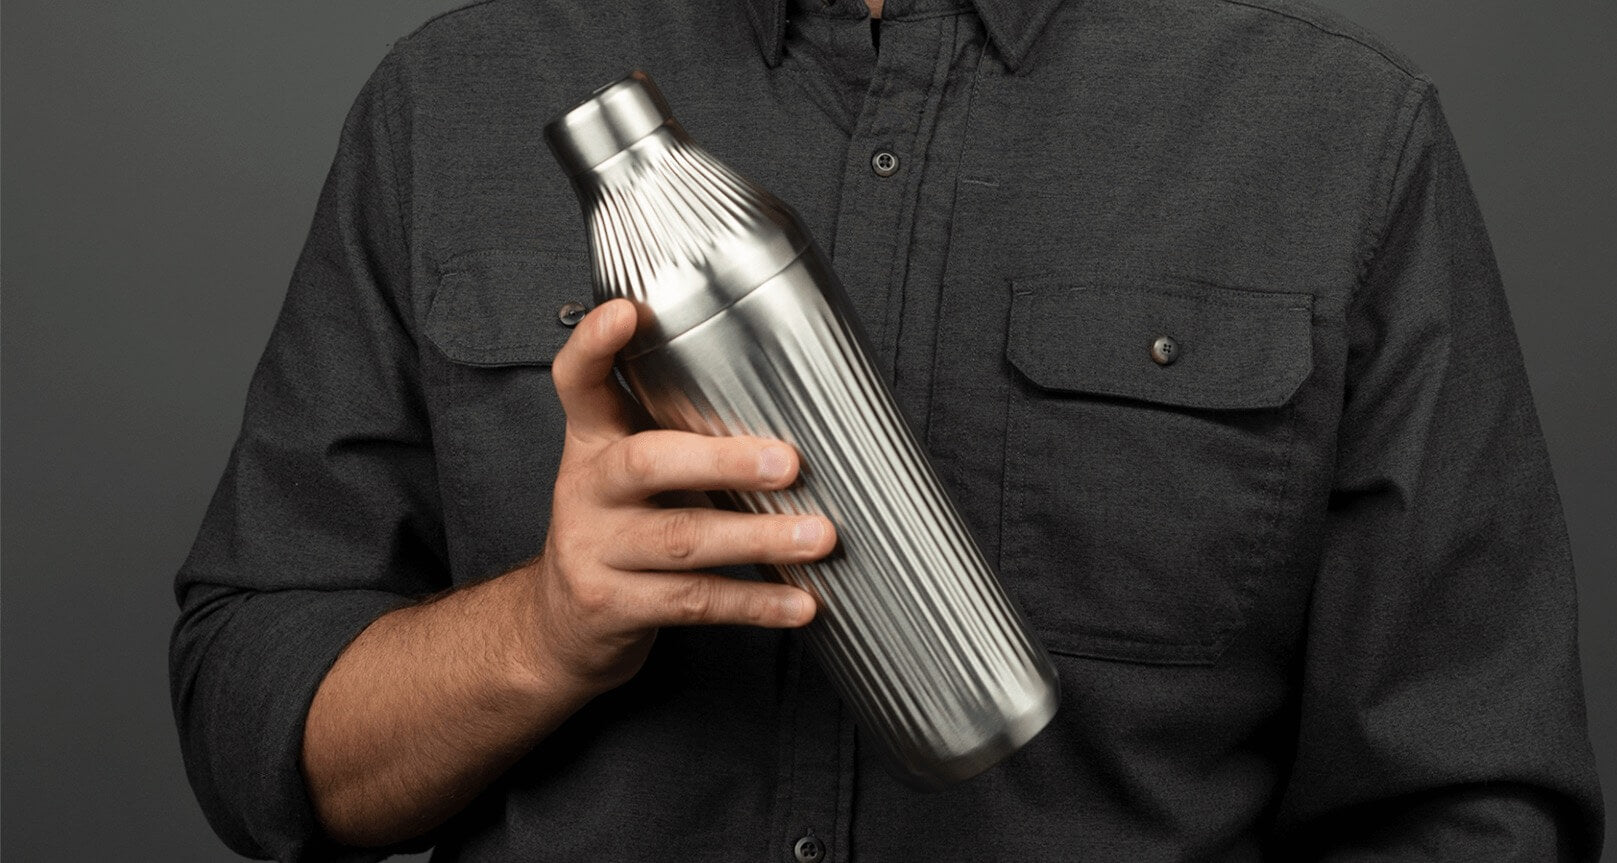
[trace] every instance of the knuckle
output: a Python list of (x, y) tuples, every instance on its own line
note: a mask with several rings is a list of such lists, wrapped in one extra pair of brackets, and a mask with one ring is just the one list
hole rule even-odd
[(596, 618), (609, 615), (616, 605), (618, 595), (605, 580), (597, 578), (574, 578), (569, 585), (573, 605), (580, 614), (588, 618)]
[(689, 512), (680, 511), (669, 513), (662, 522), (660, 540), (661, 550), (670, 560), (680, 561), (690, 558), (696, 551), (698, 543), (698, 527), (695, 515)]
[(676, 589), (672, 601), (672, 606), (680, 619), (688, 621), (703, 621), (711, 614), (716, 600), (714, 586), (709, 580), (700, 578), (688, 578)]
[(755, 623), (764, 621), (770, 618), (774, 602), (769, 596), (759, 591), (753, 591), (746, 599), (742, 605), (742, 611), (747, 621)]
[(652, 448), (642, 436), (633, 436), (624, 439), (618, 446), (618, 465), (624, 476), (632, 481), (643, 483), (652, 479), (657, 468), (657, 460)]

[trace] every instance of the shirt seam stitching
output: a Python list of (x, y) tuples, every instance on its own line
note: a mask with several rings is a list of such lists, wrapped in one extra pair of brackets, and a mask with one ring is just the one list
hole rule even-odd
[(786, 16), (788, 20), (797, 16), (805, 16), (828, 20), (837, 20), (860, 21), (869, 20), (874, 17), (867, 14), (862, 15), (834, 14), (808, 8), (798, 8), (790, 10)]
[(453, 9), (441, 12), (430, 17), (409, 33), (405, 40), (412, 38), (445, 19), (467, 12), (478, 7), (500, 2), (500, 0), (473, 0), (475, 1)]
[[(880, 20), (886, 22), (901, 22), (925, 20), (940, 17), (958, 16), (973, 11), (971, 4), (962, 6), (894, 16), (883, 15), (879, 18), (866, 14), (857, 16), (844, 14), (832, 14), (810, 8), (799, 8), (792, 10), (792, 15), (800, 15), (829, 20), (842, 20), (857, 21)], [(484, 0), (484, 2), (493, 2), (493, 0)]]
[[(1418, 78), (1406, 92), (1397, 114), (1401, 121), (1390, 124), (1381, 161), (1383, 173), (1378, 179), (1385, 178), (1385, 187), (1375, 208), (1366, 215), (1357, 255), (1358, 267), (1355, 298), (1364, 291), (1372, 275), (1391, 226), (1400, 177), (1410, 158), (1410, 150), (1417, 126), (1429, 103), (1433, 88), (1426, 78)], [(1391, 156), (1394, 141), (1398, 142), (1396, 157)], [(1395, 134), (1402, 128), (1402, 136)]]
[(970, 5), (953, 8), (889, 17), (885, 16), (880, 20), (901, 22), (926, 20), (934, 18), (947, 17), (956, 17), (974, 11)]
[[(393, 126), (395, 106), (391, 94), (397, 79), (404, 75), (403, 58), (395, 53), (387, 63), (392, 67), (387, 79), (383, 82), (378, 95), (383, 109), (382, 144), (389, 169), (388, 185), (401, 242), (408, 259), (413, 260), (413, 247), (409, 229), (414, 225), (406, 217), (403, 195), (399, 185), (398, 158)], [(414, 267), (406, 266), (407, 271)]]
[[(807, 78), (813, 78), (826, 84), (834, 91), (840, 94), (843, 89), (843, 82), (824, 69), (816, 62), (786, 64), (784, 61), (777, 70)], [(851, 142), (858, 125), (861, 112), (847, 117), (847, 134)], [(817, 101), (813, 101), (814, 106), (840, 127), (839, 118), (833, 116)], [(871, 81), (867, 80), (861, 99), (868, 98), (868, 91)], [(871, 78), (873, 81), (878, 66), (874, 61), (871, 66)], [(839, 94), (837, 101), (842, 102)]]
[(1407, 77), (1419, 79), (1425, 77), (1412, 69), (1407, 61), (1397, 58), (1384, 49), (1365, 41), (1354, 35), (1297, 14), (1246, 0), (1220, 0), (1229, 5), (1238, 6), (1268, 13), (1303, 24), (1325, 34), (1349, 41), (1374, 53)]
[[(909, 301), (907, 286), (910, 269), (908, 265), (909, 252), (913, 245), (918, 200), (924, 177), (925, 160), (919, 155), (923, 139), (929, 148), (935, 136), (939, 119), (939, 112), (953, 64), (953, 53), (950, 49), (958, 40), (957, 28), (948, 28), (940, 22), (937, 40), (939, 56), (935, 57), (921, 116), (910, 136), (908, 151), (917, 163), (905, 178), (909, 185), (904, 192), (900, 208), (896, 214), (895, 235), (903, 235), (904, 250), (902, 255), (894, 254), (886, 269), (886, 280), (897, 292), (896, 303), (889, 301), (885, 309), (881, 342), (891, 341), (891, 354), (894, 360), (893, 377), (895, 382), (900, 373), (897, 365), (905, 321), (905, 309)], [(877, 345), (886, 355), (885, 345)]]
[[(966, 158), (973, 127), (973, 113), (978, 110), (978, 91), (982, 76), (982, 66), (985, 46), (980, 46), (972, 69), (972, 79), (966, 95), (965, 115), (962, 119), (960, 141), (956, 155), (957, 170), (955, 180), (955, 189), (950, 201), (950, 226), (945, 238), (939, 272), (938, 299), (932, 334), (932, 347), (922, 433), (923, 438), (930, 448), (933, 413), (935, 407), (938, 375), (937, 370), (940, 343), (942, 338), (943, 322), (949, 300), (947, 285), (953, 235), (958, 226), (960, 198), (960, 186), (965, 174)], [(1000, 507), (1003, 520), (1003, 499)]]

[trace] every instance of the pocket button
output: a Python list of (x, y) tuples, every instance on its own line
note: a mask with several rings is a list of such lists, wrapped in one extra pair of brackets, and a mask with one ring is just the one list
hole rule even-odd
[(574, 301), (570, 301), (563, 304), (558, 310), (557, 317), (561, 324), (568, 327), (574, 327), (587, 313), (588, 309), (584, 304)]
[(1165, 334), (1157, 338), (1151, 348), (1151, 358), (1158, 364), (1164, 366), (1170, 365), (1177, 359), (1179, 352), (1179, 347), (1175, 339)]

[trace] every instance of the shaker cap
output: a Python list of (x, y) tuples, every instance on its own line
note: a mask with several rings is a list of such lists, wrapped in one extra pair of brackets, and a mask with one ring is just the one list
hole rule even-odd
[(657, 87), (643, 71), (636, 69), (626, 75), (597, 89), (584, 101), (545, 125), (545, 137), (555, 156), (569, 176), (576, 176), (597, 166), (666, 123), (674, 123), (672, 113)]

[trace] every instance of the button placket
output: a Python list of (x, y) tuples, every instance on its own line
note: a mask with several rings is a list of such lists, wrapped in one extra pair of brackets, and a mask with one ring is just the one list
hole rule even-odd
[[(927, 174), (926, 161), (960, 32), (952, 16), (886, 20), (866, 90), (847, 140), (832, 239), (832, 262), (871, 340), (873, 361), (891, 381), (906, 278), (920, 192)], [(856, 748), (853, 721), (811, 655), (803, 657), (788, 672), (800, 676), (791, 689), (787, 737), (782, 737), (782, 768), (768, 858), (786, 863), (837, 863), (855, 854), (850, 836), (856, 805)]]
[(828, 757), (826, 753), (840, 753), (843, 707), (829, 679), (800, 642), (791, 639), (783, 644), (787, 677), (785, 684), (786, 712), (782, 714), (781, 761), (769, 859), (789, 863), (801, 863), (800, 849), (818, 848), (816, 863), (830, 863), (833, 846), (846, 840), (846, 822), (839, 811), (844, 764), (841, 759)]
[(925, 160), (939, 95), (949, 69), (955, 30), (950, 16), (884, 19), (882, 45), (852, 134), (843, 179), (832, 261), (873, 344), (876, 364), (891, 382), (896, 348), (896, 320), (902, 313), (902, 289), (914, 220), (920, 168)]

